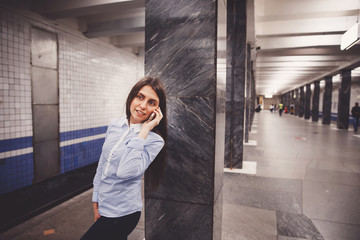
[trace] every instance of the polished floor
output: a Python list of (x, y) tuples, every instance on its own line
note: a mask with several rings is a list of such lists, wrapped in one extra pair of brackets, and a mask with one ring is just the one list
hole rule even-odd
[(305, 239), (346, 240), (360, 240), (360, 136), (349, 130), (337, 130), (335, 125), (326, 126), (293, 116), (284, 114), (281, 118), (277, 113), (263, 111), (255, 116), (250, 140), (256, 142), (256, 146), (244, 146), (244, 161), (256, 162), (256, 175), (250, 175), (231, 173), (224, 173), (223, 240), (262, 239), (295, 240)]
[[(264, 111), (256, 113), (250, 136), (250, 144), (244, 146), (244, 160), (247, 166), (255, 167), (246, 174), (233, 171), (224, 173), (224, 193), (222, 240), (301, 240), (305, 239), (328, 240), (360, 240), (360, 135), (355, 134), (350, 130), (337, 130), (334, 125), (326, 126), (293, 116), (287, 115), (280, 116), (276, 113)], [(91, 189), (90, 190), (0, 235), (0, 239), (43, 239), (64, 240), (79, 239), (91, 224), (92, 218)], [(128, 240), (144, 240), (144, 223), (142, 219)], [(241, 171), (246, 172), (246, 168)]]

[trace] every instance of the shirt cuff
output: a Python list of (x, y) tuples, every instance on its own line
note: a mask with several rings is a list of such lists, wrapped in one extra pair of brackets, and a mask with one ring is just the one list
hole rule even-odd
[(146, 140), (142, 138), (136, 137), (132, 139), (128, 142), (127, 146), (128, 146), (137, 150), (141, 151), (145, 148), (144, 147)]
[(98, 202), (98, 193), (97, 192), (93, 192), (92, 198), (92, 202)]

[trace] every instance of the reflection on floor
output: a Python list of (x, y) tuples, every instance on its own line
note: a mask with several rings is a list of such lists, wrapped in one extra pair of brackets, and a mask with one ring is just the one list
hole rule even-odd
[[(338, 130), (334, 131), (332, 126), (326, 126), (285, 114), (281, 117), (277, 114), (263, 111), (256, 113), (250, 136), (250, 141), (257, 144), (244, 145), (244, 162), (250, 162), (255, 169), (249, 174), (234, 170), (224, 172), (224, 196), (222, 234), (222, 240), (301, 240), (305, 239), (328, 240), (360, 240), (360, 139), (352, 131)], [(64, 240), (79, 239), (92, 223), (92, 207), (90, 190), (53, 209), (22, 224), (4, 234), (0, 234), (0, 239), (14, 239), (18, 240), (39, 239), (60, 239)], [(144, 222), (143, 215), (136, 229), (128, 239), (133, 240), (144, 240)]]
[(250, 138), (258, 143), (255, 147), (244, 145), (244, 161), (252, 161), (257, 163), (256, 175), (250, 175), (231, 173), (224, 173), (223, 240), (264, 239), (292, 240), (309, 239), (344, 240), (360, 240), (360, 139), (352, 131), (340, 130), (333, 131), (334, 126), (326, 126), (285, 114), (281, 117), (269, 112), (262, 112), (255, 115), (254, 124), (252, 128), (256, 130), (257, 134), (250, 134)]

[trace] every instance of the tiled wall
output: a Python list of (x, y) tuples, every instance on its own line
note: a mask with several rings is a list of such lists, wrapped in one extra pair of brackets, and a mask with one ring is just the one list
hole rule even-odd
[(65, 26), (57, 27), (43, 21), (41, 22), (33, 17), (25, 16), (0, 9), (0, 49), (1, 53), (0, 66), (0, 195), (31, 184), (33, 179), (32, 113), (30, 32), (33, 27), (56, 33), (58, 37), (58, 47), (59, 97), (61, 173), (66, 172), (96, 162), (99, 157), (107, 125), (111, 118), (123, 115), (126, 97), (133, 84), (143, 76), (143, 58), (137, 57), (131, 53), (97, 41), (87, 39), (73, 30), (66, 30)]

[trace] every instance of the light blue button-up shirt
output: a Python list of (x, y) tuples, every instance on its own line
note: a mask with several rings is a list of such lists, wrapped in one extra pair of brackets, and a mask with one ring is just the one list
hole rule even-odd
[(93, 192), (92, 201), (99, 203), (99, 212), (101, 216), (110, 217), (121, 217), (142, 210), (141, 185), (141, 180), (144, 173), (147, 168), (161, 150), (164, 145), (163, 139), (157, 134), (151, 131), (145, 139), (137, 137), (141, 129), (141, 124), (132, 124), (130, 129), (126, 118), (112, 120), (108, 128), (105, 139), (93, 184), (94, 185)]

